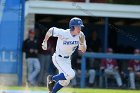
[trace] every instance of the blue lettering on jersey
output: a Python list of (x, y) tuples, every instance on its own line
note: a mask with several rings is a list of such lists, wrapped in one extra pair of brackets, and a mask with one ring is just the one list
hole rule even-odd
[(63, 41), (63, 45), (72, 45), (79, 44), (79, 41)]

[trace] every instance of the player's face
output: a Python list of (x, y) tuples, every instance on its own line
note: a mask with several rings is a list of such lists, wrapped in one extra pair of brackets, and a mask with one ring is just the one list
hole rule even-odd
[(75, 26), (74, 33), (75, 31), (75, 35), (78, 35), (79, 34), (81, 30), (81, 26)]

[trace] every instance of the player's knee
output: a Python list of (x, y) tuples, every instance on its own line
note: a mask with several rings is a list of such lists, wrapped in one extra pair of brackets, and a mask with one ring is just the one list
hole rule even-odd
[(71, 79), (73, 79), (75, 76), (75, 71), (72, 71), (71, 75)]
[(70, 82), (70, 80), (61, 80), (59, 81), (60, 85), (61, 85), (65, 87), (66, 85), (67, 87)]
[(69, 75), (68, 78), (70, 80), (74, 78), (75, 76), (75, 71), (72, 70), (71, 73), (67, 74)]

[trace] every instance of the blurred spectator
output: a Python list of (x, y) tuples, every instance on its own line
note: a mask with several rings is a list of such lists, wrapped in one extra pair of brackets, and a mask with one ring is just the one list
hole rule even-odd
[(30, 30), (29, 31), (29, 37), (24, 41), (23, 48), (23, 53), (24, 51), (26, 53), (27, 63), (28, 68), (27, 66), (28, 72), (28, 83), (34, 86), (37, 84), (36, 78), (40, 71), (40, 64), (37, 56), (38, 52), (38, 43), (36, 39), (35, 38), (35, 33), (32, 29)]
[(78, 48), (76, 48), (76, 50), (73, 54), (71, 58), (72, 66), (76, 74), (75, 78), (71, 80), (71, 83), (72, 87), (78, 87), (79, 85), (79, 81), (81, 74), (81, 59), (80, 61), (81, 57), (80, 55), (79, 57)]
[(87, 41), (87, 51), (90, 52), (101, 52), (101, 41), (99, 37), (98, 36), (96, 31), (93, 31), (91, 35)]
[[(100, 69), (99, 66), (100, 68), (100, 60), (99, 59), (95, 59), (91, 58), (87, 61), (89, 61), (88, 64), (89, 62), (88, 66), (89, 64), (88, 69), (89, 79), (88, 84), (89, 82), (89, 87), (93, 87), (95, 84), (94, 80), (95, 82), (96, 71)], [(98, 39), (97, 32), (95, 31), (93, 31), (88, 41), (90, 41), (86, 43), (88, 43), (88, 52), (101, 52), (101, 41), (99, 37)]]
[[(76, 75), (74, 79), (72, 79), (71, 85), (74, 87), (79, 87), (80, 83), (81, 75), (81, 61), (82, 63), (81, 58), (81, 52), (79, 52), (78, 50), (74, 52), (72, 56), (72, 66), (74, 70), (75, 68)], [(94, 85), (96, 71), (93, 69), (89, 69), (89, 65), (90, 64), (86, 63), (86, 76), (85, 74), (87, 83), (85, 84), (88, 84), (89, 87), (93, 87)]]
[[(136, 88), (135, 85), (135, 78), (138, 77), (139, 79), (140, 77), (140, 60), (130, 60), (129, 63), (128, 68), (129, 72), (130, 86), (131, 89), (135, 89)], [(139, 55), (140, 54), (140, 50), (139, 49), (135, 49), (134, 51), (134, 55)], [(135, 76), (136, 76), (136, 77), (135, 77)]]
[(88, 85), (89, 87), (93, 87), (95, 85), (95, 81), (96, 71), (93, 67), (92, 69), (89, 69), (87, 73), (88, 73), (89, 80), (88, 81)]
[[(103, 72), (105, 77), (107, 78), (109, 76), (114, 76), (114, 77), (116, 80), (119, 87), (122, 87), (122, 81), (118, 71), (118, 65), (116, 60), (115, 59), (111, 59), (107, 58), (106, 59), (102, 59), (101, 68), (100, 66), (101, 72)], [(113, 53), (113, 49), (112, 48), (108, 48), (107, 51), (108, 54), (112, 54)], [(106, 81), (106, 83), (107, 83), (107, 82)]]
[[(76, 74), (74, 79), (72, 79), (71, 83), (72, 87), (79, 87), (80, 86), (81, 72), (81, 58), (82, 54), (79, 50), (78, 52), (78, 47), (75, 52), (73, 54), (71, 60), (72, 60), (71, 63), (72, 61), (72, 66)], [(87, 69), (87, 64), (86, 67)], [(87, 78), (87, 73), (86, 76)]]

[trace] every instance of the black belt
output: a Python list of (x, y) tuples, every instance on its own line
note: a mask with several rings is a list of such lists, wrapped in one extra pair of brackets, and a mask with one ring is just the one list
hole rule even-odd
[(66, 56), (58, 55), (59, 57), (68, 58), (70, 57), (68, 56)]

